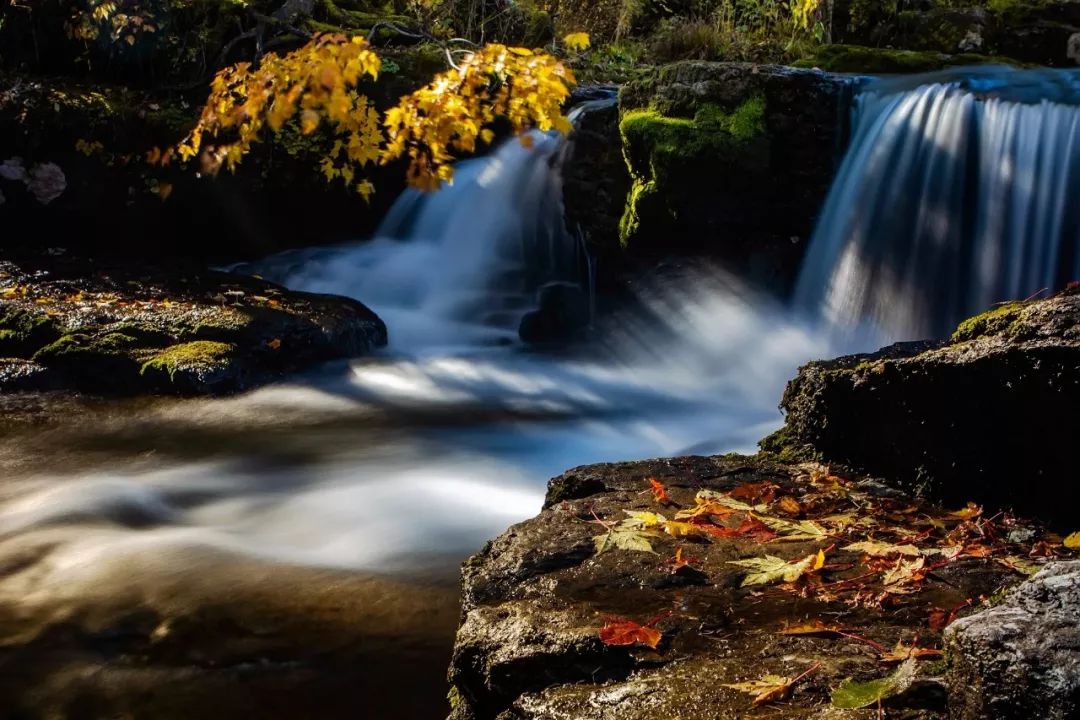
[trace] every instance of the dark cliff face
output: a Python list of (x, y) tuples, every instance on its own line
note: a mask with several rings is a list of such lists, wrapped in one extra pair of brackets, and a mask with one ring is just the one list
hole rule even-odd
[(951, 502), (972, 499), (999, 507), (1010, 507), (1061, 522), (1073, 522), (1072, 510), (1080, 499), (1075, 482), (1075, 439), (1080, 433), (1076, 408), (1080, 398), (1080, 294), (1073, 290), (1046, 300), (1004, 305), (962, 323), (949, 342), (899, 345), (872, 354), (807, 364), (787, 388), (781, 405), (787, 415), (787, 426), (763, 445), (768, 449), (803, 448), (831, 460), (842, 462), (913, 488), (921, 488)]

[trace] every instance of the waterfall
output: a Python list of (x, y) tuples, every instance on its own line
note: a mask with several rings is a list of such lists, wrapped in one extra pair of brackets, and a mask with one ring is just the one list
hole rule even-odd
[(818, 309), (832, 325), (867, 321), (898, 340), (940, 336), (962, 319), (1001, 301), (1024, 298), (1080, 278), (1080, 204), (1071, 201), (1080, 179), (1080, 75), (1074, 71), (1020, 71), (1002, 68), (967, 69), (916, 78), (872, 81), (854, 100), (851, 143), (824, 206), (796, 290), (797, 307)]
[(490, 154), (456, 163), (453, 183), (434, 193), (407, 189), (394, 204), (372, 240), (337, 248), (288, 252), (241, 269), (274, 279), (290, 287), (361, 298), (388, 322), (392, 348), (413, 350), (449, 346), (497, 345), (516, 341), (521, 318), (535, 307), (538, 290), (552, 282), (588, 285), (587, 258), (579, 239), (567, 231), (563, 217), (561, 178), (557, 168), (564, 137), (532, 131), (529, 146), (511, 137)]

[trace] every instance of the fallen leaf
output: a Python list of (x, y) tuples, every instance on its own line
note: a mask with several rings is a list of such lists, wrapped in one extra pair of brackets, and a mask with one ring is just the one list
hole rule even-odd
[(668, 521), (663, 524), (663, 531), (674, 537), (685, 537), (698, 536), (710, 534), (707, 526), (698, 524), (676, 521)]
[(849, 678), (832, 692), (831, 699), (833, 706), (844, 709), (857, 709), (872, 706), (887, 698), (900, 694), (911, 686), (916, 676), (917, 662), (913, 657), (901, 664), (894, 673), (886, 677), (866, 682), (855, 682)]
[(710, 516), (723, 517), (737, 512), (737, 510), (721, 503), (710, 501), (703, 501), (700, 497), (696, 499), (696, 507), (678, 511), (675, 516), (676, 520), (681, 520), (695, 518), (702, 518)]
[(775, 503), (775, 509), (788, 516), (796, 517), (802, 513), (803, 509), (797, 500), (790, 496), (783, 496)]
[(616, 646), (643, 645), (653, 649), (657, 648), (662, 637), (662, 633), (649, 625), (643, 625), (627, 619), (616, 618), (608, 621), (600, 630), (599, 635), (602, 643)]
[(898, 559), (895, 565), (883, 574), (882, 579), (883, 584), (887, 586), (901, 586), (921, 582), (925, 577), (925, 559), (920, 557), (909, 561), (902, 558)]
[(1024, 575), (1031, 576), (1037, 573), (1043, 566), (1039, 564), (1018, 556), (1013, 555), (1000, 558), (996, 558), (996, 562), (1008, 568)]
[(753, 695), (753, 705), (757, 706), (782, 699), (787, 696), (797, 683), (819, 668), (821, 663), (816, 663), (805, 672), (793, 678), (769, 674), (758, 679), (739, 683), (724, 684), (723, 686)]
[(275, 338), (270, 341), (267, 344), (268, 347), (274, 350), (280, 349), (282, 342), (279, 338)]
[(777, 634), (791, 636), (814, 635), (832, 635), (837, 634), (843, 631), (844, 627), (834, 624), (829, 624), (819, 619), (815, 619), (794, 625), (786, 626), (777, 633)]
[(759, 558), (753, 558), (728, 562), (730, 564), (749, 569), (741, 584), (742, 587), (780, 582), (794, 582), (807, 573), (821, 568), (824, 564), (824, 553), (820, 550), (818, 553), (809, 555), (799, 561), (789, 562), (777, 557), (769, 555)]
[(624, 510), (623, 512), (629, 516), (627, 519), (622, 521), (620, 525), (630, 528), (655, 528), (665, 524), (667, 521), (663, 515), (649, 511), (636, 511)]
[(648, 481), (656, 503), (661, 504), (670, 502), (670, 499), (664, 486), (662, 483), (654, 478), (649, 478)]
[(845, 546), (840, 550), (855, 552), (859, 552), (876, 557), (888, 557), (898, 555), (909, 557), (921, 557), (925, 553), (917, 547), (909, 544), (897, 545), (872, 541), (862, 541)]
[(920, 660), (941, 658), (943, 654), (942, 650), (927, 648), (922, 648), (915, 645), (907, 646), (900, 641), (892, 650), (882, 653), (879, 658), (880, 661), (888, 664), (905, 662), (910, 659)]
[(1072, 533), (1063, 539), (1063, 546), (1072, 550), (1080, 550), (1080, 531)]
[(610, 529), (607, 533), (593, 537), (593, 541), (598, 555), (610, 549), (619, 549), (655, 553), (649, 539), (655, 536), (648, 532), (624, 526), (620, 524)]
[(732, 498), (754, 504), (767, 504), (772, 502), (776, 497), (778, 486), (770, 482), (765, 481), (756, 483), (743, 483), (732, 490), (727, 494)]
[(725, 494), (710, 490), (702, 490), (697, 493), (696, 499), (700, 502), (706, 503), (710, 502), (718, 504), (734, 510), (749, 512), (751, 511), (762, 513), (767, 510), (767, 504), (763, 504), (751, 505), (736, 499)]
[(812, 521), (807, 520), (799, 521), (792, 521), (760, 515), (756, 517), (766, 526), (783, 536), (781, 540), (791, 541), (812, 540), (824, 540), (829, 536), (824, 528)]

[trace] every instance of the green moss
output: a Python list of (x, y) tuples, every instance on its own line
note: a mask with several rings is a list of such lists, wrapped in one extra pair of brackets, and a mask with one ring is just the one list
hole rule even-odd
[(885, 48), (873, 48), (855, 45), (827, 45), (819, 48), (810, 55), (793, 63), (795, 67), (820, 69), (832, 72), (880, 74), (925, 72), (958, 65), (1016, 63), (1006, 58), (969, 54), (952, 55), (931, 51), (900, 50)]
[(959, 324), (951, 339), (955, 342), (962, 342), (989, 335), (999, 334), (1006, 331), (1018, 318), (1026, 303), (1021, 302), (1012, 302), (997, 307), (981, 314), (965, 320)]
[(42, 312), (36, 312), (12, 305), (0, 308), (0, 356), (29, 357), (42, 346), (51, 342), (59, 336), (54, 320)]
[(39, 349), (31, 358), (36, 362), (47, 363), (55, 359), (87, 351), (88, 336), (80, 333), (70, 333), (62, 336), (51, 343)]
[(797, 441), (787, 424), (759, 441), (758, 445), (762, 453), (766, 453), (774, 457), (777, 461), (785, 463), (798, 463), (819, 460), (820, 456), (809, 446)]
[(166, 348), (145, 362), (140, 369), (141, 375), (151, 372), (161, 372), (167, 374), (170, 380), (174, 380), (176, 372), (186, 370), (213, 369), (219, 367), (235, 353), (237, 346), (226, 343), (202, 340), (179, 344)]
[(664, 194), (678, 192), (684, 187), (699, 191), (711, 172), (722, 171), (724, 167), (761, 165), (768, 154), (755, 146), (757, 141), (765, 136), (765, 99), (755, 95), (730, 111), (713, 104), (704, 104), (696, 108), (692, 118), (667, 116), (654, 109), (629, 110), (623, 114), (620, 125), (625, 157), (633, 183), (620, 224), (620, 241), (626, 246), (640, 229), (642, 218), (664, 212)]

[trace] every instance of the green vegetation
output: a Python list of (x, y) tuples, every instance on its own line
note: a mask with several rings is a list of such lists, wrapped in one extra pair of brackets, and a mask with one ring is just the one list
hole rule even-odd
[(238, 348), (233, 344), (203, 340), (174, 345), (160, 352), (142, 364), (140, 374), (144, 375), (151, 372), (165, 373), (171, 381), (175, 379), (176, 373), (182, 371), (208, 371), (222, 368), (235, 354)]
[(950, 66), (1010, 62), (1004, 59), (974, 54), (962, 54), (952, 55), (931, 51), (900, 50), (888, 48), (873, 48), (855, 45), (824, 45), (815, 49), (807, 56), (793, 63), (794, 67), (813, 68), (834, 72), (879, 74), (928, 72)]
[(709, 184), (709, 176), (718, 166), (737, 165), (746, 168), (761, 164), (768, 151), (756, 142), (765, 136), (765, 100), (755, 95), (729, 112), (714, 104), (704, 104), (697, 108), (692, 118), (666, 116), (653, 109), (630, 110), (624, 113), (620, 125), (625, 157), (633, 183), (620, 224), (620, 241), (627, 246), (641, 228), (642, 217), (666, 213), (666, 195), (681, 193), (687, 186), (700, 188), (702, 183)]
[(994, 335), (1007, 332), (1009, 328), (1019, 317), (1026, 306), (1025, 302), (1010, 302), (968, 319), (960, 323), (951, 338), (955, 342), (962, 342), (989, 335)]

